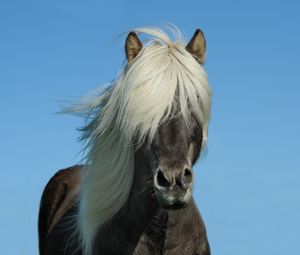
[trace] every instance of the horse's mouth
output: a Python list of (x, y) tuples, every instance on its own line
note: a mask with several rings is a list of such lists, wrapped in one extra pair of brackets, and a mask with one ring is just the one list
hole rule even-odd
[(192, 195), (191, 189), (187, 189), (189, 190), (179, 192), (175, 192), (171, 190), (167, 190), (163, 191), (158, 189), (155, 189), (155, 193), (159, 203), (163, 208), (168, 209), (179, 209), (184, 207), (190, 202)]

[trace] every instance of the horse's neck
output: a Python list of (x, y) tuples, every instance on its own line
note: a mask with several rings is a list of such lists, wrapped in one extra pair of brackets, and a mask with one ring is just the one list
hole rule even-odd
[(135, 201), (132, 205), (128, 207), (126, 214), (130, 223), (138, 229), (143, 230), (148, 234), (148, 230), (153, 234), (157, 234), (162, 232), (166, 230), (171, 231), (176, 231), (180, 229), (185, 225), (192, 224), (200, 224), (199, 220), (200, 216), (193, 200), (186, 207), (178, 209), (169, 210), (162, 208), (158, 205), (156, 201), (148, 201), (144, 197), (143, 201), (142, 199), (137, 202)]
[[(132, 231), (137, 234), (136, 237), (136, 245), (134, 254), (161, 254), (176, 247), (179, 251), (183, 251), (185, 246), (188, 245), (193, 248), (195, 241), (199, 239), (199, 233), (204, 236), (205, 228), (193, 200), (184, 208), (173, 210), (167, 210), (159, 207), (154, 210), (150, 210), (146, 207), (144, 207), (144, 215), (140, 210), (140, 217), (131, 218), (132, 226)], [(135, 215), (131, 211), (128, 215)], [(186, 254), (184, 253), (178, 252), (177, 254)]]

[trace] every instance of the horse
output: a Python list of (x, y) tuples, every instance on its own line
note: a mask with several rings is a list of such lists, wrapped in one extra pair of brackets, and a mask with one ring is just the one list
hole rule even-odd
[(39, 251), (41, 255), (65, 255), (69, 254), (84, 255), (169, 255), (173, 254), (194, 255), (210, 255), (210, 249), (205, 226), (192, 195), (195, 174), (193, 167), (204, 148), (207, 140), (211, 103), (211, 91), (203, 65), (205, 60), (206, 42), (203, 32), (198, 28), (187, 44), (180, 31), (175, 27), (167, 31), (159, 28), (146, 27), (135, 29), (128, 34), (125, 43), (126, 61), (120, 73), (112, 83), (67, 109), (71, 113), (84, 115), (87, 119), (86, 125), (81, 130), (86, 152), (85, 163), (58, 171), (50, 180), (43, 191), (40, 205), (38, 222), (39, 234)]

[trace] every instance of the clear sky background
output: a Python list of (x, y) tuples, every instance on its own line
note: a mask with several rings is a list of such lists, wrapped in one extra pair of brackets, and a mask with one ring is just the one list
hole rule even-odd
[(124, 36), (118, 36), (133, 27), (149, 25), (161, 25), (165, 22), (170, 22), (180, 27), (188, 39), (193, 35), (195, 29), (199, 27), (204, 31), (207, 41), (207, 62), (205, 66), (213, 89), (213, 104), (207, 155), (196, 165), (197, 183), (194, 195), (205, 221), (213, 255), (265, 255), (300, 254), (299, 240), (300, 190), (300, 113), (300, 6), (299, 1), (256, 0), (248, 1), (169, 1), (163, 0), (141, 1), (100, 1), (90, 0), (80, 1), (70, 0), (34, 1), (0, 0), (0, 164), (1, 168), (0, 189), (0, 240), (1, 254), (32, 255), (38, 254), (37, 229), (37, 218), (40, 196), (47, 181), (59, 169), (78, 163), (80, 159), (81, 144), (77, 142), (78, 133), (75, 129), (83, 124), (83, 120), (71, 116), (54, 114), (59, 110), (58, 99), (74, 100), (115, 77), (124, 60)]

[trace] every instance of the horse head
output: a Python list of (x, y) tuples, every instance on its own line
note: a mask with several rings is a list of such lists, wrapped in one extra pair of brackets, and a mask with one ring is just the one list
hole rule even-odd
[[(194, 180), (194, 175), (193, 166), (199, 157), (201, 149), (203, 145), (203, 130), (202, 123), (194, 115), (190, 106), (188, 104), (189, 111), (185, 113), (184, 117), (181, 111), (181, 104), (176, 91), (171, 112), (167, 117), (160, 122), (152, 138), (150, 143), (145, 142), (142, 146), (138, 147), (136, 155), (136, 161), (142, 161), (144, 166), (144, 173), (139, 172), (140, 182), (143, 183), (147, 180), (145, 184), (155, 195), (159, 203), (162, 207), (170, 209), (185, 206), (189, 203), (192, 197), (192, 192)], [(206, 43), (202, 32), (198, 28), (194, 35), (185, 48), (195, 59), (199, 65), (203, 65), (204, 61)], [(136, 61), (139, 61), (139, 55), (143, 49), (143, 45), (135, 32), (130, 32), (126, 40), (125, 49), (129, 67)], [(143, 71), (147, 74), (147, 69)], [(168, 83), (164, 84), (168, 88)], [(136, 165), (142, 165), (137, 162)], [(143, 103), (147, 104), (147, 100)]]

